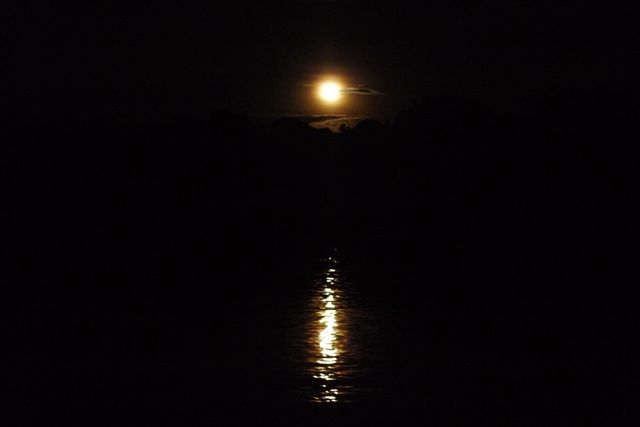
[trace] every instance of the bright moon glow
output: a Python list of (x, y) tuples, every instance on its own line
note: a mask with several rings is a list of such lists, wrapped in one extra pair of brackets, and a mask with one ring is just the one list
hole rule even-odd
[(341, 87), (338, 83), (332, 82), (324, 82), (320, 84), (318, 92), (319, 97), (324, 101), (328, 103), (334, 103), (338, 101), (342, 96), (341, 91)]

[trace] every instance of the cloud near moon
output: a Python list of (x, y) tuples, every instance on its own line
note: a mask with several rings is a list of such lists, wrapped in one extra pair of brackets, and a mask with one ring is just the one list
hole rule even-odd
[[(348, 95), (353, 95), (374, 96), (381, 96), (386, 94), (370, 87), (362, 86), (352, 86), (340, 88), (340, 93)], [(305, 84), (302, 86), (309, 87), (314, 87), (317, 85), (311, 84)]]
[(371, 88), (363, 87), (350, 87), (341, 89), (342, 94), (343, 93), (356, 95), (360, 95), (375, 96), (383, 95), (385, 94), (381, 92)]

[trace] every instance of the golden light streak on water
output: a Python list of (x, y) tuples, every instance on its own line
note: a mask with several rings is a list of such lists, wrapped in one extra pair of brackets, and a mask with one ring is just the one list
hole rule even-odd
[[(336, 268), (331, 267), (326, 270), (324, 284), (316, 298), (317, 306), (317, 324), (315, 328), (316, 337), (313, 352), (316, 356), (313, 377), (319, 381), (320, 388), (312, 399), (317, 402), (334, 403), (338, 402), (341, 394), (339, 387), (334, 384), (340, 375), (339, 367), (342, 360), (343, 347), (344, 326), (343, 317), (345, 313), (341, 310), (337, 302), (340, 298), (339, 285)], [(331, 256), (328, 261), (334, 266), (338, 262)]]

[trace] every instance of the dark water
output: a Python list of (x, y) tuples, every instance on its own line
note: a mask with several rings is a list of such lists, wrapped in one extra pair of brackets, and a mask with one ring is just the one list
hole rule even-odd
[[(20, 373), (19, 389), (35, 389), (39, 394), (38, 410), (28, 414), (34, 420), (79, 418), (93, 425), (263, 425), (343, 425), (399, 423), (405, 425), (561, 425), (570, 418), (554, 419), (560, 404), (564, 413), (589, 422), (584, 425), (610, 425), (633, 409), (636, 398), (631, 372), (636, 362), (625, 357), (625, 344), (613, 331), (626, 327), (620, 311), (606, 310), (597, 301), (605, 296), (562, 292), (558, 281), (552, 293), (538, 286), (536, 295), (524, 285), (503, 277), (492, 282), (479, 278), (486, 273), (460, 275), (448, 255), (422, 256), (412, 260), (392, 246), (359, 256), (357, 251), (326, 250), (320, 254), (266, 253), (208, 271), (180, 268), (176, 276), (152, 277), (147, 287), (129, 287), (93, 295), (87, 287), (81, 304), (71, 305), (65, 295), (44, 298), (38, 315), (47, 334), (41, 347), (32, 353), (29, 369)], [(602, 411), (605, 405), (619, 412)]]
[(494, 425), (495, 421), (507, 425), (536, 425), (551, 420), (558, 404), (562, 403), (564, 411), (599, 426), (617, 418), (615, 414), (596, 410), (606, 404), (628, 409), (629, 398), (624, 371), (609, 358), (609, 349), (598, 345), (607, 333), (601, 329), (608, 318), (595, 319), (591, 315), (574, 311), (569, 319), (567, 311), (573, 304), (594, 305), (592, 297), (584, 295), (573, 300), (556, 284), (554, 299), (530, 293), (522, 284), (496, 277), (493, 282), (470, 275), (461, 276), (439, 255), (403, 263), (391, 251), (368, 257), (364, 263), (342, 255), (339, 250), (332, 250), (279, 277), (277, 292), (267, 297), (258, 297), (244, 329), (244, 347), (234, 347), (234, 355), (245, 354), (238, 367), (257, 373), (227, 378), (237, 387), (234, 392), (245, 397), (254, 394), (248, 405), (269, 418), (279, 413), (289, 423), (349, 425), (358, 422), (396, 422), (414, 425)]

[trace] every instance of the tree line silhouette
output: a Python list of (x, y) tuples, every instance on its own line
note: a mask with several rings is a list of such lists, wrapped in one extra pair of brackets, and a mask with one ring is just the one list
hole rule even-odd
[(293, 118), (281, 118), (268, 125), (254, 125), (245, 115), (218, 111), (205, 121), (181, 116), (155, 125), (99, 121), (20, 128), (24, 140), (7, 147), (9, 154), (24, 154), (19, 163), (7, 163), (9, 174), (16, 173), (16, 194), (31, 207), (26, 214), (43, 233), (51, 233), (63, 224), (69, 227), (69, 235), (94, 233), (105, 239), (123, 238), (175, 247), (172, 239), (188, 247), (199, 239), (223, 240), (232, 248), (322, 238), (364, 245), (376, 240), (394, 239), (410, 246), (428, 236), (430, 241), (492, 241), (517, 237), (536, 241), (564, 236), (571, 239), (595, 236), (608, 239), (627, 223), (613, 218), (628, 215), (634, 158), (630, 153), (638, 108), (626, 97), (584, 92), (557, 95), (535, 114), (526, 117), (495, 113), (452, 97), (425, 97), (397, 115), (390, 125), (369, 119), (339, 133), (314, 128)]

